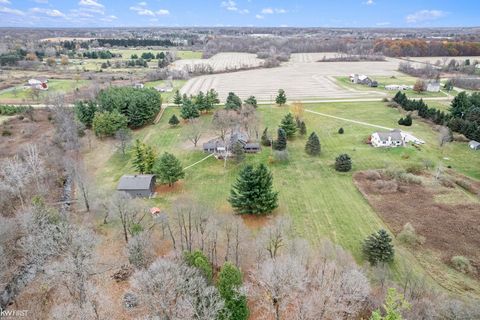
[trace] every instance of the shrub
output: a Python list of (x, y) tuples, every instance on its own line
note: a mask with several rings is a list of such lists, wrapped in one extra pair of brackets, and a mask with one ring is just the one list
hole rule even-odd
[(395, 179), (397, 181), (401, 183), (410, 184), (422, 184), (422, 182), (421, 178), (410, 173), (407, 173), (405, 170), (401, 169), (386, 169), (384, 172), (385, 175), (391, 179)]
[(195, 267), (200, 270), (205, 277), (209, 282), (212, 280), (213, 276), (212, 266), (211, 265), (207, 258), (202, 251), (198, 250), (196, 250), (192, 252), (185, 252), (184, 254), (184, 258), (188, 265)]
[(119, 129), (128, 127), (127, 126), (128, 119), (117, 111), (111, 112), (97, 112), (94, 117), (92, 123), (93, 130), (96, 136), (101, 137), (113, 136)]
[(379, 193), (393, 193), (397, 191), (398, 189), (398, 185), (396, 181), (394, 180), (376, 180), (373, 185), (374, 189)]
[(2, 136), (11, 136), (12, 134), (12, 132), (11, 131), (7, 129), (3, 129), (2, 132)]
[(387, 97), (383, 97), (385, 98), (382, 98), (382, 102), (389, 102), (389, 99)]
[(451, 263), (454, 268), (458, 271), (462, 272), (463, 273), (471, 273), (473, 272), (473, 268), (472, 267), (469, 259), (463, 256), (453, 256), (451, 259)]
[(413, 164), (409, 166), (408, 166), (406, 170), (407, 173), (412, 173), (410, 174), (418, 175), (424, 172), (424, 167), (422, 165), (418, 164)]
[(375, 181), (376, 180), (380, 180), (381, 178), (381, 176), (379, 172), (375, 170), (368, 170), (365, 172), (365, 176), (367, 180)]
[(341, 172), (347, 172), (351, 170), (352, 166), (352, 161), (349, 155), (345, 154), (341, 154), (336, 158), (335, 165), (335, 170)]
[(340, 134), (344, 134), (344, 130), (342, 126), (340, 129), (339, 127), (338, 133)]
[(412, 223), (406, 223), (403, 228), (402, 231), (398, 234), (397, 239), (400, 242), (406, 245), (413, 247), (424, 243), (425, 242), (425, 238), (421, 236), (417, 235), (417, 234), (414, 228), (411, 224)]

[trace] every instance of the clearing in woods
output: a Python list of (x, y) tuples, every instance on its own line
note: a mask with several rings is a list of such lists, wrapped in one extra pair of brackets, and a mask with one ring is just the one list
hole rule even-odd
[[(375, 149), (364, 142), (376, 128), (305, 112), (304, 118), (309, 132), (316, 131), (320, 138), (322, 149), (321, 157), (310, 157), (304, 153), (306, 138), (298, 137), (288, 143), (289, 163), (270, 163), (271, 150), (264, 147), (261, 153), (247, 156), (245, 163), (268, 163), (273, 173), (275, 187), (280, 193), (280, 205), (274, 214), (292, 217), (296, 233), (316, 243), (326, 236), (352, 252), (357, 259), (361, 261), (361, 243), (366, 236), (382, 227), (387, 227), (355, 186), (352, 176), (355, 171), (390, 167), (403, 168), (427, 162), (451, 166), (455, 170), (480, 180), (480, 159), (463, 143), (451, 143), (441, 149), (438, 145), (437, 134), (430, 125), (418, 120), (407, 130), (427, 142), (418, 149), (411, 146), (395, 149)], [(168, 209), (173, 200), (186, 195), (215, 208), (219, 214), (231, 214), (232, 210), (227, 201), (231, 185), (235, 181), (241, 166), (229, 161), (225, 170), (223, 162), (211, 157), (186, 172), (185, 180), (170, 192), (167, 187), (151, 201), (152, 205)], [(157, 152), (171, 152), (179, 158), (185, 167), (206, 157), (200, 145), (194, 150), (183, 146), (190, 143), (187, 138), (187, 125), (183, 123), (178, 127), (172, 129), (167, 123), (172, 114), (179, 114), (179, 108), (168, 107), (159, 123), (136, 132), (135, 136), (156, 148)], [(306, 105), (307, 109), (322, 113), (387, 127), (396, 127), (400, 115), (397, 109), (389, 108), (382, 102), (356, 102), (352, 103), (331, 103)], [(98, 184), (112, 191), (121, 175), (134, 172), (129, 157), (114, 153), (103, 166), (96, 163)], [(288, 107), (261, 106), (258, 111), (262, 121), (261, 129), (268, 126), (273, 134), (284, 115), (288, 112)], [(404, 267), (422, 268), (411, 253), (399, 245), (396, 250), (401, 257), (393, 269), (400, 275)], [(353, 159), (353, 173), (339, 173), (334, 170), (334, 158), (342, 153), (348, 153)], [(203, 140), (216, 135), (210, 126), (212, 114), (199, 118), (205, 129)], [(450, 273), (441, 273), (432, 277), (450, 277)], [(341, 126), (346, 132), (341, 135), (337, 133)], [(87, 154), (87, 161), (95, 157)]]

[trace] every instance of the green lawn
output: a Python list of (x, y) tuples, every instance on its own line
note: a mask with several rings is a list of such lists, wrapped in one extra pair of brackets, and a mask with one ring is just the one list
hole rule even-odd
[(204, 54), (200, 51), (177, 51), (177, 58), (182, 59), (201, 59), (203, 55)]
[[(177, 90), (179, 90), (184, 86), (187, 81), (188, 80), (174, 80), (172, 81), (173, 85), (173, 90), (174, 91), (170, 92), (161, 93), (163, 103), (167, 103), (172, 102), (172, 98)], [(163, 80), (159, 80), (157, 81), (153, 81), (147, 82), (145, 83), (145, 87), (149, 88), (153, 88), (157, 86), (159, 86), (163, 87), (167, 86), (167, 82)]]
[[(411, 146), (394, 149), (376, 149), (364, 143), (365, 139), (377, 129), (309, 113), (304, 113), (308, 131), (316, 131), (320, 138), (322, 149), (321, 157), (310, 157), (304, 153), (305, 138), (298, 137), (288, 143), (290, 160), (288, 164), (268, 164), (274, 175), (274, 184), (279, 193), (279, 207), (275, 213), (292, 217), (296, 233), (316, 243), (326, 236), (350, 251), (361, 262), (361, 242), (366, 236), (384, 226), (381, 220), (353, 184), (352, 175), (354, 171), (393, 166), (403, 168), (428, 160), (436, 164), (450, 165), (455, 169), (473, 178), (480, 179), (480, 155), (469, 149), (466, 143), (452, 143), (442, 149), (438, 146), (437, 135), (428, 124), (415, 119), (412, 127), (403, 129), (428, 142), (418, 150)], [(229, 162), (224, 170), (223, 161), (211, 158), (186, 171), (186, 176), (180, 187), (171, 192), (164, 193), (152, 200), (152, 204), (167, 208), (173, 200), (185, 194), (216, 208), (219, 212), (227, 214), (232, 212), (227, 200), (230, 188), (242, 166)], [(174, 129), (167, 124), (171, 114), (179, 114), (178, 108), (168, 108), (159, 124), (148, 127), (135, 133), (136, 137), (155, 147), (158, 152), (173, 152), (186, 166), (206, 157), (202, 151), (191, 151), (186, 136), (185, 123)], [(306, 104), (306, 109), (388, 127), (395, 127), (400, 115), (396, 109), (386, 107), (383, 102), (357, 103)], [(113, 189), (121, 175), (134, 172), (129, 160), (115, 153), (98, 177), (100, 185)], [(416, 270), (428, 270), (433, 266), (429, 255), (421, 259), (415, 257), (406, 249), (397, 247), (398, 260), (393, 268), (395, 275), (401, 275), (403, 268), (412, 268)], [(265, 126), (275, 130), (283, 116), (289, 111), (287, 107), (259, 107), (259, 114)], [(353, 158), (353, 171), (349, 173), (338, 173), (333, 169), (334, 158), (342, 153), (347, 153)], [(269, 163), (270, 149), (265, 147), (260, 154), (248, 155), (245, 163)], [(442, 270), (442, 285), (451, 288), (459, 287), (458, 281), (466, 281), (456, 273), (452, 276)], [(210, 126), (212, 115), (200, 117), (206, 128)], [(336, 133), (341, 126), (346, 132), (342, 135)], [(206, 136), (213, 136), (211, 130)]]
[[(53, 93), (66, 93), (73, 92), (77, 88), (85, 86), (89, 83), (89, 80), (61, 80), (53, 79), (48, 82), (49, 89), (46, 91), (40, 91), (40, 99), (44, 98)], [(12, 88), (7, 89), (0, 92), (0, 101), (3, 99), (10, 99), (22, 101), (23, 100), (31, 100), (31, 89), (24, 89), (23, 85)]]
[[(366, 86), (365, 85), (355, 84), (350, 81), (349, 77), (336, 77), (337, 83), (345, 88), (357, 90), (362, 91), (370, 91), (383, 92), (388, 94), (392, 96), (396, 94), (397, 91), (392, 91), (384, 89), (386, 85), (396, 84), (401, 85), (413, 85), (419, 79), (414, 77), (406, 75), (402, 75), (393, 77), (382, 76), (372, 76), (372, 78), (378, 82), (378, 87), (375, 88)], [(439, 97), (444, 97), (447, 95), (442, 92), (427, 92), (417, 93), (412, 90), (406, 90), (405, 93), (411, 98)], [(454, 95), (457, 93), (454, 91), (449, 94)]]

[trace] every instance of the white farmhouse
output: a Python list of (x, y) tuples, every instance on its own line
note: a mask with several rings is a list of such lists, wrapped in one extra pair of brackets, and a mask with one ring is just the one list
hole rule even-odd
[(429, 92), (439, 92), (440, 90), (440, 83), (436, 81), (432, 81), (427, 83), (426, 91)]
[(370, 141), (373, 147), (400, 147), (404, 146), (408, 143), (419, 144), (423, 144), (426, 142), (417, 138), (408, 132), (404, 132), (398, 129), (385, 132), (376, 132), (371, 135)]
[(391, 130), (393, 131), (383, 132), (376, 132), (371, 135), (371, 142), (372, 146), (377, 147), (400, 147), (405, 145), (405, 142), (400, 130)]

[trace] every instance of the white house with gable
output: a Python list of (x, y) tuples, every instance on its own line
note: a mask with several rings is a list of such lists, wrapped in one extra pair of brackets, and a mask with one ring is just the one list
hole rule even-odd
[(370, 141), (373, 147), (401, 147), (405, 146), (409, 142), (416, 144), (422, 144), (426, 143), (422, 140), (417, 138), (408, 132), (404, 132), (398, 129), (384, 132), (376, 132), (371, 135)]

